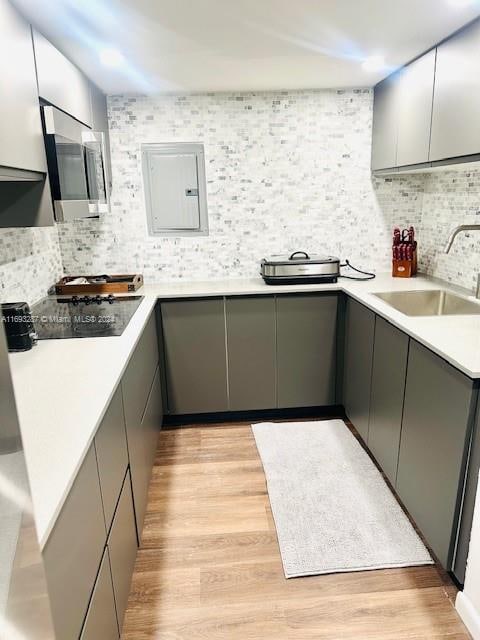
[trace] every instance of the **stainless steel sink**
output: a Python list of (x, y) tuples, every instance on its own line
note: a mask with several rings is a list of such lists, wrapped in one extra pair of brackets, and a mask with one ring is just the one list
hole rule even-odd
[(397, 310), (409, 316), (430, 316), (453, 315), (475, 315), (480, 314), (480, 302), (476, 302), (455, 294), (442, 290), (419, 290), (417, 291), (385, 292), (373, 294)]

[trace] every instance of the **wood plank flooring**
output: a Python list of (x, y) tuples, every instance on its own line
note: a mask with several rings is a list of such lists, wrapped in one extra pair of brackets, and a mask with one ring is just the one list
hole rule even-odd
[(284, 576), (262, 467), (249, 424), (213, 425), (162, 431), (151, 485), (142, 546), (138, 554), (124, 626), (122, 640), (216, 640), (354, 640), (466, 640), (470, 637), (452, 605), (457, 591), (448, 576), (435, 566), (319, 576), (286, 580)]

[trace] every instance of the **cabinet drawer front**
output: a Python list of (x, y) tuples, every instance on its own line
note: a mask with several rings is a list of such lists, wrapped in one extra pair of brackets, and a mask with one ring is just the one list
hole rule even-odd
[(277, 296), (277, 365), (278, 387), (278, 404), (279, 408), (295, 407), (326, 406), (335, 404), (336, 375), (337, 295), (312, 295)]
[(156, 313), (153, 312), (145, 327), (142, 335), (132, 356), (122, 379), (122, 386), (125, 416), (127, 428), (140, 422), (142, 418), (158, 363), (158, 342), (156, 326)]
[(408, 336), (381, 318), (377, 317), (375, 329), (374, 354), (372, 380), (370, 421), (368, 439), (368, 446), (393, 486), (395, 486), (401, 429), (409, 340)]
[(226, 300), (226, 310), (227, 342), (230, 410), (270, 409), (276, 407), (276, 358), (275, 335), (275, 301), (274, 297), (248, 298), (238, 297)]
[(131, 489), (130, 477), (127, 472), (108, 540), (108, 546), (110, 558), (116, 606), (119, 627), (121, 631), (129, 594), (131, 581), (137, 553), (137, 540)]
[(106, 538), (105, 526), (95, 452), (92, 446), (85, 459), (43, 551), (44, 562), (56, 635), (63, 640), (76, 640), (79, 636), (102, 555)]
[(360, 434), (366, 443), (368, 439), (371, 383), (375, 319), (373, 312), (349, 297), (346, 308), (345, 329), (344, 385), (343, 393), (345, 410), (349, 419)]
[(397, 492), (445, 569), (449, 569), (450, 552), (460, 480), (462, 472), (466, 435), (469, 424), (473, 385), (471, 380), (411, 339), (410, 345), (401, 440), (397, 480)]
[(102, 560), (81, 636), (79, 640), (118, 640), (119, 634), (116, 613), (108, 550), (106, 547)]
[(106, 527), (107, 531), (109, 530), (128, 464), (128, 456), (121, 388), (119, 387), (115, 393), (95, 437), (95, 446), (97, 458)]
[(186, 414), (222, 411), (228, 410), (224, 306), (224, 299), (210, 299), (206, 300), (188, 300), (165, 302), (161, 304), (168, 397), (168, 410), (174, 414)]
[(163, 413), (162, 404), (160, 372), (158, 368), (155, 377), (143, 419), (136, 427), (129, 430), (128, 435), (130, 463), (138, 538), (141, 542), (144, 519), (147, 503), (149, 485), (157, 447), (159, 433), (161, 428)]

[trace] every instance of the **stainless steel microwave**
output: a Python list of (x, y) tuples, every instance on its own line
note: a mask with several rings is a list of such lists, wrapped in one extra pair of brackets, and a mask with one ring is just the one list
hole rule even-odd
[(103, 133), (93, 131), (67, 114), (52, 106), (42, 106), (42, 117), (49, 175), (56, 220), (62, 222), (80, 218), (96, 217), (109, 211), (109, 193), (105, 167), (105, 142)]

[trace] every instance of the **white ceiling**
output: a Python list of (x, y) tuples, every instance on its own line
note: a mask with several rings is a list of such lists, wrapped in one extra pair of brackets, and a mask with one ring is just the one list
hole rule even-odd
[[(372, 55), (383, 55), (391, 70), (412, 59), (480, 14), (480, 0), (462, 8), (452, 6), (452, 0), (42, 0), (13, 0), (30, 21), (67, 55), (107, 93), (140, 93), (311, 88), (371, 86), (389, 73), (390, 69), (379, 72), (366, 72), (361, 67), (361, 60)], [(110, 69), (100, 65), (98, 53), (103, 47), (117, 47), (125, 55), (126, 63), (119, 69)]]

